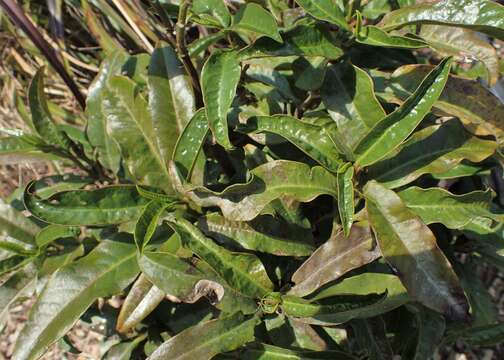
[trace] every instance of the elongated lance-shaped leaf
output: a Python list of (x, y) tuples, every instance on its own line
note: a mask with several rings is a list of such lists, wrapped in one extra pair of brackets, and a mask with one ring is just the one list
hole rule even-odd
[(184, 180), (189, 181), (198, 158), (202, 150), (205, 140), (209, 133), (208, 121), (206, 117), (206, 113), (205, 109), (199, 109), (194, 115), (184, 129), (179, 137), (173, 153), (173, 159)]
[(266, 344), (256, 343), (247, 346), (240, 355), (240, 359), (247, 360), (252, 360), (263, 359), (274, 360), (278, 359), (301, 360), (357, 360), (357, 358), (350, 354), (344, 352), (331, 350), (325, 351), (306, 351), (294, 350)]
[(26, 208), (36, 217), (46, 222), (55, 224), (80, 226), (85, 225), (104, 225), (121, 223), (137, 219), (144, 206), (150, 201), (139, 194), (135, 186), (129, 185), (120, 185), (112, 186), (91, 190), (77, 190), (60, 192), (53, 195), (46, 199), (40, 199), (34, 192), (36, 182), (32, 182), (27, 185), (24, 195), (24, 203)]
[(21, 161), (25, 162), (41, 160), (55, 160), (60, 158), (54, 153), (53, 149), (36, 136), (25, 134), (19, 135), (4, 137), (0, 137), (0, 164), (6, 165), (11, 164), (16, 164)]
[(132, 357), (132, 352), (137, 348), (140, 343), (146, 339), (147, 335), (146, 333), (137, 336), (132, 340), (119, 343), (112, 346), (107, 352), (104, 357), (104, 360), (130, 360)]
[(369, 356), (369, 358), (379, 360), (384, 360), (393, 358), (393, 351), (390, 343), (386, 335), (386, 330), (384, 322), (381, 317), (376, 317), (371, 319), (356, 319), (352, 321), (350, 325), (354, 333), (357, 342), (362, 350), (366, 351)]
[(0, 240), (7, 240), (11, 238), (24, 243), (27, 245), (35, 245), (35, 237), (40, 229), (36, 224), (27, 218), (20, 212), (16, 210), (11, 206), (0, 199)]
[(156, 131), (146, 102), (142, 95), (136, 93), (136, 85), (134, 81), (123, 76), (113, 76), (108, 82), (108, 91), (102, 103), (102, 109), (107, 119), (107, 132), (116, 141), (120, 148), (124, 163), (135, 182), (144, 185), (151, 185), (162, 189), (167, 192), (172, 192), (167, 170), (167, 164), (171, 157), (165, 158), (158, 147), (158, 137), (164, 135)]
[(368, 307), (372, 306), (382, 301), (386, 298), (386, 293), (380, 294), (354, 295), (340, 295), (318, 301), (311, 301), (298, 297), (290, 295), (286, 295), (282, 296), (282, 301), (280, 306), (285, 315), (297, 318), (301, 321), (310, 324), (320, 325), (329, 324), (336, 324), (343, 323), (355, 318), (359, 318), (362, 313), (363, 317)]
[(259, 216), (249, 222), (232, 221), (228, 220), (224, 217), (214, 213), (198, 219), (198, 226), (206, 235), (216, 239), (219, 243), (245, 249), (273, 254), (279, 256), (307, 256), (311, 254), (314, 249), (309, 240), (313, 240), (311, 230), (301, 228), (276, 219), (268, 215)]
[[(138, 274), (138, 267), (136, 261), (136, 247), (132, 244), (116, 241), (105, 240), (100, 243), (90, 254), (79, 260), (58, 270), (48, 281), (30, 312), (28, 320), (17, 341), (13, 356), (16, 359), (24, 360), (39, 358), (48, 347), (66, 333), (93, 302), (100, 297), (106, 297), (116, 294), (125, 288)], [(63, 295), (61, 289), (66, 289)]]
[(353, 183), (354, 169), (351, 163), (347, 163), (340, 166), (337, 172), (338, 194), (338, 199), (337, 199), (339, 215), (345, 236), (349, 236), (353, 222), (354, 214), (354, 188)]
[(446, 327), (444, 318), (439, 314), (423, 307), (417, 309), (415, 314), (417, 325), (417, 339), (414, 354), (411, 354), (413, 360), (420, 360), (428, 358), (434, 353), (436, 348), (442, 340)]
[(492, 195), (490, 190), (484, 191), (475, 191), (460, 195), (453, 194), (442, 188), (432, 188), (424, 189), (417, 187), (410, 187), (398, 193), (405, 205), (422, 219), (425, 224), (440, 223), (451, 229), (462, 229), (466, 225), (479, 218), (491, 219), (499, 221), (499, 216), (490, 211), (492, 200)]
[(457, 277), (449, 262), (437, 245), (434, 235), (431, 231), (412, 211), (408, 209), (397, 194), (374, 181), (370, 181), (365, 185), (364, 191), (368, 216), (382, 253), (386, 261), (397, 270), (402, 282), (412, 297), (427, 307), (444, 314), (449, 318), (456, 319), (466, 319), (468, 310), (468, 304)]
[(440, 125), (433, 125), (416, 132), (402, 145), (397, 150), (397, 154), (374, 164), (368, 168), (368, 177), (376, 180), (390, 188), (395, 188), (410, 183), (422, 175), (429, 173), (434, 175), (446, 173), (465, 160), (479, 162), (489, 157), (494, 153), (498, 146), (495, 141), (481, 139), (469, 133), (458, 119), (452, 119)]
[(30, 263), (25, 267), (20, 269), (14, 273), (4, 282), (0, 288), (0, 321), (2, 324), (9, 313), (10, 306), (15, 303), (16, 300), (22, 296), (29, 295), (31, 291), (35, 290), (37, 270), (37, 265), (34, 263)]
[(480, 326), (467, 329), (450, 334), (444, 341), (446, 343), (450, 343), (459, 339), (464, 340), (468, 345), (473, 346), (492, 346), (498, 344), (502, 342), (504, 338), (504, 324), (502, 323)]
[(222, 51), (220, 52), (213, 52), (204, 65), (201, 74), (201, 85), (206, 113), (210, 128), (217, 142), (226, 149), (230, 149), (234, 147), (229, 140), (228, 131), (227, 115), (235, 95), (241, 74), (241, 67), (236, 51)]
[(336, 227), (334, 227), (330, 238), (311, 255), (310, 258), (303, 263), (292, 276), (292, 281), (296, 284), (289, 292), (290, 295), (305, 296), (313, 292), (324, 285), (337, 279), (349, 271), (371, 262), (381, 256), (379, 251), (373, 241), (369, 227), (365, 224), (356, 223), (351, 230), (349, 236), (345, 236), (343, 232)]
[(239, 221), (249, 221), (253, 219), (272, 201), (286, 195), (303, 202), (310, 201), (323, 194), (327, 194), (337, 198), (337, 190), (336, 177), (322, 167), (318, 166), (311, 168), (305, 164), (293, 161), (277, 160), (257, 167), (251, 171), (252, 178), (246, 183), (231, 185), (220, 193), (214, 192), (202, 187), (193, 188), (188, 185), (183, 185), (175, 167), (170, 167), (172, 178), (178, 192), (183, 196), (200, 206), (207, 207), (217, 206), (222, 210), (224, 217), (230, 220)]
[(265, 326), (272, 343), (278, 346), (290, 348), (300, 348), (308, 350), (325, 350), (329, 345), (320, 337), (312, 326), (301, 322), (293, 318), (289, 318), (282, 314), (278, 314), (274, 317), (269, 317), (264, 319)]
[(409, 24), (436, 24), (470, 28), (477, 31), (483, 32), (500, 39), (504, 39), (504, 7), (496, 2), (488, 0), (443, 0), (433, 3), (429, 3), (419, 4), (402, 8), (389, 13), (383, 18), (379, 25), (386, 30), (400, 27)]
[[(456, 76), (450, 75), (441, 96), (435, 104), (434, 112), (443, 115), (449, 114), (459, 118), (467, 125), (472, 125), (477, 134), (493, 134), (502, 142), (504, 134), (504, 125), (501, 114), (504, 112), (504, 104), (491, 92), (477, 81)], [(385, 81), (385, 88), (377, 88), (381, 96), (394, 102), (401, 103), (406, 100), (422, 80), (433, 68), (428, 65), (407, 65), (399, 68), (393, 73), (389, 80)]]
[(70, 139), (62, 132), (58, 129), (51, 116), (44, 92), (44, 82), (43, 77), (45, 68), (41, 67), (34, 76), (30, 84), (28, 91), (28, 96), (31, 114), (32, 114), (32, 122), (37, 133), (47, 143), (62, 149), (68, 149), (70, 146)]
[(373, 81), (365, 71), (347, 62), (339, 62), (328, 67), (324, 83), (321, 89), (321, 94), (323, 102), (330, 116), (337, 123), (337, 131), (340, 136), (341, 140), (349, 150), (346, 151), (352, 156), (352, 151), (358, 143), (386, 114), (374, 93)]
[(280, 43), (284, 42), (280, 36), (275, 18), (261, 6), (255, 3), (245, 3), (236, 13), (233, 18), (233, 22), (231, 29), (248, 37), (252, 42), (262, 37), (268, 37)]
[(278, 135), (286, 139), (323, 166), (332, 172), (336, 172), (344, 160), (331, 138), (323, 128), (318, 126), (303, 122), (293, 117), (281, 115), (275, 116), (259, 116), (250, 118), (242, 129), (246, 132), (255, 133), (261, 133), (265, 132)]
[(307, 13), (320, 20), (327, 21), (331, 23), (335, 24), (344, 29), (348, 29), (348, 25), (342, 12), (335, 1), (329, 0), (295, 0)]
[(166, 160), (172, 158), (173, 152), (178, 138), (194, 114), (195, 106), (194, 94), (189, 80), (174, 50), (167, 44), (161, 42), (152, 54), (148, 70), (149, 109), (151, 116), (158, 147), (162, 158)]
[(168, 340), (158, 347), (148, 359), (153, 360), (171, 359), (176, 360), (191, 360), (195, 359), (208, 360), (212, 358), (219, 353), (231, 351), (250, 341), (254, 340), (254, 329), (258, 321), (257, 317), (245, 317), (242, 313), (237, 313), (228, 317), (213, 320), (196, 325), (185, 330)]
[(145, 206), (136, 224), (134, 234), (135, 242), (139, 251), (142, 252), (144, 248), (150, 241), (158, 225), (159, 219), (162, 214), (170, 205), (169, 203), (161, 202), (156, 200), (152, 200)]
[(120, 313), (118, 315), (116, 328), (118, 332), (125, 333), (132, 329), (154, 310), (161, 302), (165, 297), (165, 293), (156, 286), (152, 284), (144, 274), (141, 274), (137, 279), (131, 288), (121, 307)]
[(73, 237), (77, 237), (80, 233), (80, 227), (73, 227), (57, 225), (48, 225), (39, 231), (36, 236), (36, 243), (38, 247), (42, 247), (47, 245), (55, 240), (62, 238)]
[(356, 37), (357, 42), (368, 45), (373, 46), (393, 48), (400, 48), (413, 49), (424, 48), (428, 46), (428, 44), (421, 40), (403, 36), (390, 34), (378, 27), (370, 25), (361, 27), (357, 32)]
[(260, 298), (273, 289), (273, 285), (270, 280), (262, 263), (255, 255), (243, 253), (233, 253), (218, 245), (211, 239), (207, 237), (196, 227), (186, 220), (178, 217), (173, 217), (169, 219), (169, 223), (179, 235), (184, 245), (186, 246), (210, 265), (218, 275), (222, 277), (229, 285), (243, 294), (256, 298)]
[(128, 59), (128, 54), (121, 52), (116, 52), (104, 60), (101, 65), (99, 73), (95, 78), (89, 88), (86, 103), (86, 109), (85, 111), (87, 120), (86, 127), (86, 134), (91, 144), (96, 150), (98, 155), (98, 159), (102, 165), (115, 172), (119, 171), (120, 161), (120, 150), (117, 144), (107, 133), (107, 119), (102, 109), (102, 103), (107, 91), (106, 89), (108, 80), (114, 75), (119, 74), (123, 66)]
[(356, 165), (361, 166), (368, 166), (380, 160), (402, 143), (414, 130), (427, 114), (440, 96), (448, 77), (452, 62), (451, 58), (446, 58), (434, 69), (428, 74), (414, 93), (406, 100), (404, 104), (382, 120), (360, 141), (355, 150), (356, 156)]
[(202, 297), (208, 296), (212, 301), (216, 303), (220, 301), (224, 295), (224, 289), (222, 285), (211, 280), (202, 272), (197, 269), (189, 262), (167, 252), (146, 252), (140, 256), (139, 261), (140, 268), (147, 278), (156, 286), (163, 291), (170, 300), (174, 302), (179, 302), (194, 303)]

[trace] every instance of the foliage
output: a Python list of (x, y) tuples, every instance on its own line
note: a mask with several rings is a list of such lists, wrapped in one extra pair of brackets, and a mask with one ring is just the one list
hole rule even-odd
[[(437, 346), (461, 339), (471, 345), (489, 346), (504, 340), (504, 325), (497, 322), (492, 302), (469, 270), (484, 260), (503, 268), (502, 152), (504, 105), (486, 88), (500, 77), (497, 53), (480, 34), (504, 40), (504, 7), (490, 0), (392, 1), (260, 1), (184, 0), (180, 1), (114, 3), (82, 1), (78, 8), (90, 33), (103, 49), (100, 71), (87, 91), (84, 127), (62, 123), (44, 93), (44, 68), (35, 73), (28, 91), (30, 133), (8, 129), (0, 140), (0, 161), (44, 159), (77, 167), (81, 175), (52, 177), (32, 182), (0, 203), (0, 271), (6, 278), (0, 289), (2, 312), (25, 294), (34, 290), (38, 298), (20, 335), (13, 358), (37, 359), (78, 321), (97, 311), (96, 300), (122, 294), (125, 298), (115, 326), (123, 341), (107, 351), (107, 359), (130, 359), (132, 353), (151, 359), (326, 359), (389, 358), (427, 359)], [(480, 82), (469, 79), (477, 71), (457, 64), (460, 49), (479, 60)]]

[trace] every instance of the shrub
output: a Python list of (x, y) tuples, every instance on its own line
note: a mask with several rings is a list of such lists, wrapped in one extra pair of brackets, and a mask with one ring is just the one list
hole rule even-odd
[[(98, 299), (125, 294), (116, 328), (124, 341), (108, 350), (108, 358), (129, 358), (134, 348), (138, 356), (153, 359), (354, 359), (364, 355), (372, 359), (391, 359), (395, 353), (406, 359), (424, 359), (432, 355), (436, 346), (462, 339), (471, 345), (492, 345), (504, 339), (504, 326), (497, 322), (496, 310), (473, 270), (481, 261), (503, 266), (503, 219), (499, 189), (502, 183), (500, 144), (504, 106), (483, 84), (494, 85), (499, 76), (499, 60), (494, 48), (475, 32), (504, 40), (504, 8), (493, 1), (443, 0), (438, 2), (309, 0), (240, 2), (216, 0), (193, 0), (174, 5), (169, 1), (149, 9), (136, 35), (150, 53), (129, 54), (128, 41), (99, 21), (86, 1), (82, 8), (89, 27), (107, 56), (87, 93), (84, 129), (56, 121), (44, 92), (44, 68), (36, 73), (28, 89), (31, 134), (12, 131), (0, 139), (0, 155), (3, 160), (45, 158), (79, 168), (79, 173), (44, 178), (33, 182), (0, 204), (2, 230), (0, 270), (7, 278), (0, 290), (4, 310), (35, 285), (36, 300), (16, 347), (14, 359), (36, 359), (80, 319), (95, 311), (112, 311), (95, 307)], [(174, 18), (178, 25), (151, 50), (150, 42), (163, 26), (171, 28)], [(480, 61), (470, 68), (453, 60), (461, 51)]]

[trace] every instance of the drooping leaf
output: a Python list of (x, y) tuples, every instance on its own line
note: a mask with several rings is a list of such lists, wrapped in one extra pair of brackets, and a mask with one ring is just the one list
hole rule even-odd
[(253, 134), (266, 132), (278, 135), (286, 139), (326, 168), (330, 171), (336, 172), (343, 161), (342, 157), (332, 139), (322, 127), (303, 122), (293, 117), (280, 115), (274, 116), (259, 116), (248, 119), (246, 126), (242, 128), (242, 131), (253, 133)]
[(346, 163), (338, 168), (337, 174), (338, 192), (338, 199), (337, 197), (339, 215), (345, 236), (349, 236), (353, 222), (354, 214), (354, 187), (353, 183), (354, 169), (351, 163)]
[(490, 191), (475, 191), (461, 195), (457, 195), (441, 188), (432, 188), (424, 189), (416, 187), (410, 187), (398, 193), (405, 205), (412, 211), (420, 217), (425, 224), (440, 223), (451, 229), (462, 229), (466, 225), (476, 219), (481, 218), (498, 220), (498, 217), (490, 211), (492, 199), (492, 195)]
[(181, 173), (184, 180), (189, 181), (199, 155), (201, 153), (204, 142), (209, 132), (208, 122), (205, 111), (204, 109), (199, 109), (194, 115), (182, 132), (175, 147), (173, 155), (173, 160)]
[[(132, 281), (138, 272), (135, 255), (135, 245), (116, 241), (107, 240), (102, 242), (87, 256), (58, 270), (49, 280), (32, 308), (26, 325), (20, 333), (14, 352), (13, 357), (21, 360), (39, 358), (48, 347), (66, 333), (93, 302), (100, 297), (110, 296), (118, 293)], [(63, 295), (61, 289), (66, 289)]]
[(266, 36), (280, 43), (284, 42), (280, 36), (276, 22), (273, 16), (266, 10), (258, 4), (249, 2), (242, 6), (236, 13), (233, 18), (233, 23), (231, 27), (233, 30), (244, 34), (254, 41), (261, 37)]
[(476, 137), (467, 131), (459, 120), (453, 119), (438, 125), (429, 126), (413, 134), (402, 146), (397, 149), (397, 153), (393, 156), (378, 162), (369, 167), (368, 176), (391, 188), (395, 188), (409, 183), (415, 180), (423, 174), (441, 175), (454, 168), (464, 160), (479, 162), (489, 157), (495, 152), (497, 145), (494, 141), (484, 140)]
[(260, 215), (249, 222), (231, 221), (215, 213), (206, 216), (199, 219), (198, 226), (206, 235), (211, 237), (223, 244), (251, 250), (273, 254), (279, 256), (306, 256), (311, 254), (313, 250), (311, 243), (312, 237), (311, 231), (296, 226), (292, 226), (284, 222), (277, 220), (273, 217), (268, 215)]
[(471, 346), (482, 346), (486, 347), (491, 346), (498, 344), (502, 342), (504, 338), (504, 323), (499, 323), (497, 324), (487, 325), (483, 326), (470, 328), (466, 330), (461, 331), (451, 335), (445, 340), (449, 343), (450, 340), (455, 340), (459, 338), (461, 339)]
[(216, 25), (221, 27), (226, 28), (230, 25), (231, 21), (231, 16), (225, 2), (222, 0), (194, 0), (192, 3), (191, 10), (197, 17), (210, 25)]
[(230, 316), (201, 323), (185, 330), (163, 343), (148, 359), (152, 360), (171, 359), (186, 360), (199, 359), (204, 360), (213, 358), (217, 354), (233, 350), (254, 339), (254, 329), (258, 320), (256, 317), (245, 317), (240, 312)]
[(0, 288), (0, 321), (3, 325), (5, 318), (9, 313), (9, 309), (12, 304), (14, 304), (17, 299), (24, 295), (30, 295), (30, 291), (35, 289), (37, 270), (36, 263), (31, 263), (15, 272), (7, 279), (5, 281)]
[(27, 185), (24, 196), (24, 202), (26, 207), (33, 215), (42, 220), (49, 223), (64, 225), (98, 225), (117, 224), (137, 219), (144, 207), (148, 203), (148, 199), (140, 196), (135, 186), (129, 185), (120, 185), (112, 186), (91, 190), (83, 190), (65, 191), (54, 194), (47, 199), (40, 199), (33, 191), (34, 187), (36, 183), (33, 182)]
[(367, 45), (394, 48), (407, 48), (414, 49), (427, 47), (427, 43), (421, 40), (409, 37), (387, 33), (387, 32), (376, 26), (371, 25), (361, 26), (359, 20), (361, 19), (358, 17), (357, 25), (355, 30), (357, 42)]
[(351, 230), (349, 236), (345, 236), (343, 232), (335, 227), (329, 239), (312, 254), (309, 259), (302, 264), (292, 276), (292, 281), (296, 284), (289, 292), (289, 294), (299, 296), (306, 296), (326, 284), (337, 279), (349, 271), (371, 262), (379, 257), (380, 253), (373, 242), (369, 227), (364, 224), (360, 224), (356, 223)]
[(320, 337), (312, 326), (301, 322), (293, 318), (289, 318), (282, 314), (278, 314), (274, 317), (264, 319), (264, 323), (270, 339), (274, 345), (289, 348), (299, 348), (316, 351), (325, 350), (327, 347), (327, 343)]
[(355, 165), (362, 166), (368, 166), (380, 160), (402, 143), (414, 130), (427, 114), (435, 102), (439, 97), (446, 83), (451, 66), (451, 58), (446, 58), (433, 70), (427, 75), (419, 86), (411, 96), (399, 108), (376, 124), (371, 130), (358, 144), (355, 150), (357, 160)]
[(42, 140), (32, 135), (23, 134), (23, 135), (3, 137), (0, 137), (0, 164), (6, 165), (11, 164), (16, 164), (20, 162), (27, 162), (41, 160), (47, 160), (58, 159), (57, 154), (51, 153), (51, 148), (42, 142)]
[(336, 177), (320, 166), (311, 168), (305, 164), (292, 161), (276, 160), (257, 167), (251, 171), (252, 177), (247, 183), (229, 186), (223, 192), (217, 193), (201, 187), (193, 188), (182, 184), (175, 168), (171, 166), (170, 171), (178, 192), (200, 206), (207, 207), (218, 206), (226, 219), (237, 221), (249, 221), (253, 219), (272, 201), (286, 195), (303, 202), (310, 201), (323, 194), (327, 194), (337, 198), (337, 190)]
[(113, 345), (107, 352), (104, 357), (104, 360), (127, 360), (131, 359), (132, 352), (137, 348), (140, 343), (146, 339), (147, 334), (141, 334), (130, 341), (122, 342), (118, 344)]
[(36, 243), (38, 247), (42, 247), (47, 245), (55, 240), (60, 238), (75, 237), (80, 234), (80, 229), (77, 227), (73, 227), (57, 225), (48, 225), (38, 232), (36, 236)]
[(431, 231), (412, 211), (408, 209), (397, 194), (374, 181), (369, 181), (364, 188), (364, 194), (366, 198), (366, 207), (371, 225), (375, 233), (381, 251), (386, 261), (396, 269), (404, 285), (412, 297), (427, 307), (444, 314), (449, 318), (458, 319), (467, 318), (468, 304), (457, 277), (449, 262), (437, 245), (434, 235)]
[(162, 202), (155, 200), (153, 200), (146, 204), (142, 212), (137, 221), (134, 234), (135, 242), (139, 251), (142, 252), (144, 248), (150, 241), (158, 225), (159, 219), (162, 214), (170, 204)]
[(486, 33), (501, 39), (504, 38), (504, 7), (496, 2), (488, 0), (442, 0), (434, 3), (428, 2), (402, 8), (389, 13), (384, 17), (380, 23), (381, 27), (386, 30), (400, 27), (409, 24), (436, 24), (463, 27)]
[(172, 157), (177, 139), (193, 116), (195, 107), (195, 103), (193, 91), (189, 80), (174, 50), (167, 44), (161, 43), (152, 54), (148, 70), (149, 110), (151, 115), (153, 127), (153, 131), (156, 135), (157, 144), (162, 158), (166, 161)]
[(145, 275), (141, 274), (135, 282), (130, 290), (121, 307), (121, 310), (118, 316), (116, 328), (118, 332), (125, 333), (134, 328), (139, 323), (157, 307), (165, 297), (165, 293), (160, 289), (151, 283)]
[(209, 264), (217, 274), (223, 278), (230, 286), (243, 294), (251, 297), (260, 298), (273, 289), (273, 285), (270, 280), (262, 263), (255, 255), (244, 253), (233, 253), (218, 245), (211, 239), (207, 237), (196, 227), (186, 220), (178, 217), (171, 217), (169, 223), (179, 235), (183, 244)]
[(373, 82), (367, 73), (361, 69), (346, 62), (339, 62), (328, 67), (324, 84), (321, 90), (322, 99), (332, 119), (336, 122), (338, 134), (341, 134), (340, 138), (350, 150), (353, 150), (357, 144), (379, 121), (385, 117), (385, 112), (374, 94)]
[(158, 138), (165, 135), (156, 130), (146, 102), (142, 95), (136, 93), (136, 86), (135, 82), (123, 76), (114, 76), (108, 81), (107, 94), (102, 103), (102, 108), (107, 120), (107, 131), (120, 147), (122, 157), (125, 165), (136, 182), (143, 185), (151, 185), (160, 188), (169, 193), (172, 191), (167, 170), (167, 164), (170, 159), (171, 154), (166, 158), (159, 148)]
[(226, 149), (230, 149), (234, 146), (229, 141), (228, 130), (227, 115), (233, 100), (240, 79), (241, 71), (240, 63), (236, 51), (223, 51), (221, 52), (215, 52), (208, 58), (203, 67), (201, 74), (201, 85), (206, 113), (210, 128), (218, 143)]
[(35, 237), (40, 229), (36, 224), (27, 218), (20, 212), (17, 211), (7, 203), (0, 199), (0, 240), (7, 240), (11, 238), (29, 245), (35, 245)]
[(327, 21), (337, 25), (343, 29), (348, 29), (348, 25), (343, 14), (341, 10), (335, 2), (331, 0), (295, 0), (307, 13), (320, 20)]

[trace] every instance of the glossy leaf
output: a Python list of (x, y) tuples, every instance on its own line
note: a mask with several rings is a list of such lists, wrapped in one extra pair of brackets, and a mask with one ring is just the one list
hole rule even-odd
[(324, 168), (318, 166), (310, 169), (308, 165), (291, 161), (277, 160), (257, 167), (251, 171), (252, 177), (247, 183), (231, 185), (220, 193), (213, 192), (205, 188), (193, 188), (182, 184), (176, 169), (172, 166), (170, 170), (178, 192), (200, 206), (207, 207), (218, 206), (226, 219), (237, 221), (249, 221), (253, 219), (272, 201), (286, 195), (304, 202), (310, 201), (323, 194), (327, 194), (337, 198), (337, 190), (336, 178)]
[(289, 292), (289, 294), (299, 296), (306, 296), (326, 284), (337, 279), (349, 271), (371, 262), (381, 256), (375, 245), (369, 228), (364, 224), (360, 224), (356, 223), (351, 230), (349, 236), (345, 236), (340, 229), (333, 227), (333, 231), (329, 239), (312, 254), (309, 259), (302, 264), (292, 276), (292, 281), (296, 284)]
[(249, 119), (242, 131), (253, 133), (253, 134), (266, 132), (278, 135), (286, 139), (326, 168), (331, 171), (336, 172), (341, 164), (343, 160), (331, 138), (324, 129), (318, 126), (306, 123), (289, 116), (277, 115), (272, 117), (264, 116), (258, 116)]
[(228, 9), (227, 10), (226, 3), (222, 0), (194, 0), (192, 3), (191, 12), (206, 22), (212, 25), (213, 24), (217, 25), (221, 27), (225, 28), (229, 26), (231, 22), (231, 16)]
[(135, 186), (127, 185), (123, 185), (111, 186), (93, 190), (79, 190), (59, 192), (51, 196), (47, 199), (40, 199), (37, 195), (33, 193), (34, 181), (27, 186), (24, 196), (24, 202), (26, 207), (33, 215), (42, 220), (49, 223), (64, 225), (104, 225), (121, 223), (137, 219), (144, 207), (148, 201), (138, 193)]
[(433, 3), (426, 3), (405, 7), (386, 14), (380, 23), (383, 29), (387, 30), (403, 26), (409, 24), (438, 24), (468, 28), (489, 34), (498, 38), (504, 38), (504, 7), (498, 3), (488, 0), (443, 0)]
[(354, 187), (353, 183), (354, 169), (351, 163), (346, 163), (338, 168), (337, 174), (338, 192), (338, 210), (343, 229), (345, 236), (349, 236), (353, 222), (354, 214)]
[(185, 330), (178, 334), (161, 345), (149, 358), (150, 360), (171, 359), (186, 360), (199, 359), (203, 360), (212, 358), (217, 354), (233, 350), (254, 339), (254, 331), (257, 321), (255, 317), (250, 318), (244, 317), (240, 312), (230, 316), (201, 323)]
[[(98, 298), (116, 294), (128, 285), (138, 273), (136, 262), (134, 245), (115, 241), (103, 241), (87, 256), (57, 271), (49, 280), (32, 308), (26, 325), (20, 333), (14, 352), (13, 357), (17, 359), (36, 359), (41, 356), (48, 346), (55, 342), (67, 332), (91, 304)], [(61, 289), (65, 289), (65, 293), (62, 297)]]
[(326, 360), (355, 360), (355, 357), (346, 353), (338, 351), (303, 351), (293, 350), (266, 344), (251, 344), (245, 348), (244, 352), (241, 355), (241, 359), (246, 360), (278, 360), (282, 359), (303, 360)]
[(316, 351), (325, 350), (328, 346), (326, 342), (318, 335), (316, 331), (311, 325), (303, 323), (293, 318), (288, 318), (283, 314), (279, 314), (274, 317), (264, 319), (264, 323), (270, 339), (274, 345), (289, 348), (298, 348)]
[(348, 29), (348, 26), (342, 13), (341, 10), (335, 2), (331, 0), (296, 0), (297, 3), (308, 13), (317, 19), (327, 21), (331, 23), (335, 24), (344, 29)]
[(30, 291), (35, 289), (37, 269), (35, 264), (31, 263), (9, 276), (0, 288), (0, 321), (2, 324), (9, 312), (10, 306), (15, 303), (17, 299), (24, 295), (30, 295)]
[(27, 218), (20, 212), (19, 212), (2, 200), (0, 200), (0, 240), (14, 239), (29, 245), (35, 245), (35, 238), (40, 228), (33, 222)]
[(187, 220), (173, 217), (169, 221), (169, 223), (179, 235), (183, 244), (209, 264), (217, 274), (223, 278), (230, 286), (243, 294), (251, 297), (260, 298), (273, 289), (273, 285), (270, 280), (261, 261), (254, 254), (240, 253), (233, 253), (216, 244)]
[(152, 119), (153, 129), (161, 157), (166, 161), (171, 158), (178, 138), (192, 117), (195, 109), (195, 102), (192, 88), (189, 80), (174, 50), (167, 44), (161, 43), (152, 54), (148, 70), (149, 110)]
[(153, 200), (146, 204), (135, 226), (135, 230), (134, 234), (135, 242), (139, 251), (142, 252), (144, 248), (150, 241), (158, 225), (159, 219), (162, 214), (170, 204), (161, 202), (159, 201)]
[(373, 46), (395, 48), (402, 48), (415, 49), (427, 47), (427, 43), (421, 40), (415, 39), (409, 37), (391, 34), (375, 26), (369, 25), (356, 29), (356, 38), (357, 42), (367, 45)]
[(122, 342), (113, 346), (109, 349), (105, 355), (104, 360), (127, 360), (131, 359), (132, 353), (138, 346), (141, 342), (145, 340), (147, 336), (146, 333), (138, 336), (131, 341)]
[(355, 150), (357, 160), (355, 165), (362, 166), (367, 166), (376, 162), (384, 157), (402, 143), (414, 130), (427, 114), (435, 102), (440, 96), (448, 77), (451, 65), (451, 58), (446, 58), (433, 70), (427, 75), (414, 93), (406, 100), (404, 104), (377, 124), (371, 130), (358, 144)]
[(157, 139), (163, 135), (157, 131), (149, 112), (147, 103), (143, 97), (135, 91), (136, 85), (134, 81), (122, 76), (113, 76), (108, 83), (108, 92), (102, 104), (102, 109), (107, 119), (107, 131), (120, 147), (124, 163), (136, 182), (140, 184), (156, 186), (168, 192), (172, 192), (167, 170), (167, 164), (169, 160), (160, 150)]
[(206, 235), (215, 239), (220, 243), (240, 248), (273, 254), (279, 256), (307, 256), (311, 254), (314, 248), (311, 244), (312, 236), (311, 231), (295, 226), (293, 226), (267, 215), (259, 216), (249, 222), (231, 221), (215, 213), (198, 219), (198, 226)]
[(280, 43), (284, 42), (280, 36), (276, 22), (273, 16), (261, 6), (255, 3), (245, 3), (236, 13), (233, 19), (233, 23), (231, 28), (235, 31), (240, 32), (250, 37), (252, 41), (254, 41), (261, 37), (266, 36)]
[(396, 269), (404, 285), (412, 297), (427, 307), (445, 314), (448, 318), (459, 319), (467, 318), (468, 304), (462, 289), (459, 284), (458, 279), (449, 262), (437, 245), (434, 235), (431, 231), (412, 211), (408, 209), (397, 194), (374, 181), (370, 181), (365, 185), (364, 191), (368, 216), (382, 253), (386, 261)]
[(17, 136), (0, 137), (0, 164), (5, 165), (12, 164), (16, 164), (20, 162), (27, 162), (41, 160), (59, 159), (55, 154), (50, 154), (51, 148), (43, 143), (41, 140), (34, 136), (25, 134)]
[(201, 86), (205, 105), (206, 113), (210, 128), (218, 143), (228, 150), (234, 146), (230, 143), (228, 132), (227, 114), (234, 98), (241, 74), (241, 69), (237, 54), (233, 51), (225, 51), (221, 52), (214, 52), (206, 61), (201, 73)]
[(48, 225), (38, 232), (35, 240), (38, 247), (42, 247), (47, 245), (55, 240), (60, 238), (75, 237), (80, 234), (80, 229), (77, 227), (73, 227), (57, 225)]

